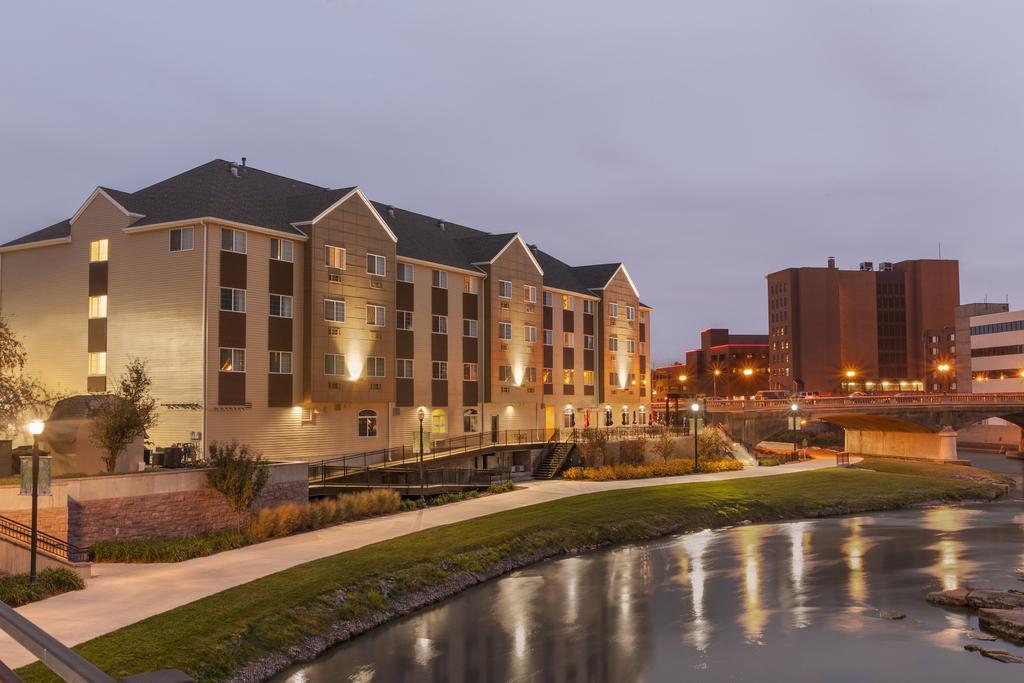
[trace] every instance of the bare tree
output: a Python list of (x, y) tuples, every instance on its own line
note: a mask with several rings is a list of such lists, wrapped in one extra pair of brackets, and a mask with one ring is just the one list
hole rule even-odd
[(152, 383), (146, 362), (136, 357), (129, 361), (117, 383), (116, 391), (93, 412), (93, 443), (107, 453), (103, 459), (109, 473), (115, 471), (118, 459), (129, 445), (157, 423), (157, 402), (150, 394)]
[(594, 428), (585, 428), (581, 433), (582, 438), (578, 445), (585, 465), (593, 467), (603, 465), (606, 457), (608, 441), (608, 437), (605, 430)]
[(6, 321), (0, 317), (0, 431), (4, 436), (11, 437), (17, 432), (19, 425), (30, 417), (38, 417), (48, 412), (59, 397), (50, 392), (37, 380), (25, 374), (24, 369), (27, 359), (27, 352)]
[(676, 440), (667, 427), (659, 432), (658, 436), (654, 442), (654, 450), (665, 462), (669, 461), (675, 453), (676, 449)]

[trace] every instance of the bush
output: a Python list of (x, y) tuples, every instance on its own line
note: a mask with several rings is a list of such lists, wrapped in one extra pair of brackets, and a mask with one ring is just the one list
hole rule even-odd
[(85, 588), (84, 580), (76, 573), (66, 568), (61, 567), (45, 568), (37, 574), (38, 583), (34, 586), (29, 585), (29, 576), (25, 574), (0, 577), (0, 600), (12, 607), (16, 607), (74, 590), (81, 590)]
[[(563, 479), (572, 480), (601, 481), (621, 480), (683, 475), (693, 473), (693, 460), (677, 459), (662, 463), (645, 465), (636, 465), (624, 464), (591, 468), (569, 468), (563, 474)], [(742, 464), (730, 458), (706, 459), (699, 461), (699, 472), (717, 472), (738, 470), (742, 469)]]
[(266, 485), (269, 475), (267, 465), (260, 452), (252, 452), (247, 445), (240, 445), (236, 440), (226, 444), (212, 443), (209, 448), (207, 480), (210, 487), (224, 495), (232, 508), (240, 512), (248, 509)]
[(645, 459), (646, 440), (642, 435), (636, 438), (624, 439), (619, 443), (619, 459), (621, 463), (637, 465), (642, 465)]
[(498, 483), (492, 484), (487, 488), (487, 493), (491, 494), (495, 494), (513, 491), (515, 488), (515, 484), (511, 480)]
[(159, 562), (179, 562), (249, 545), (254, 541), (247, 532), (236, 530), (218, 532), (195, 536), (140, 539), (106, 540), (95, 543), (90, 549), (90, 559), (95, 562), (148, 563)]

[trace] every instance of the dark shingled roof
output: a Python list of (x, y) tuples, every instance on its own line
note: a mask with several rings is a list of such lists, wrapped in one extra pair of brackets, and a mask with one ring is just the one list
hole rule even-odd
[(530, 245), (533, 253), (544, 272), (544, 284), (550, 287), (563, 290), (585, 294), (593, 294), (590, 290), (578, 279), (572, 267), (560, 260), (536, 247), (536, 245)]
[(478, 270), (456, 242), (462, 238), (488, 235), (485, 232), (443, 220), (444, 228), (441, 227), (442, 220), (378, 202), (372, 202), (377, 211), (398, 239), (397, 248), (398, 255), (474, 271)]
[(602, 264), (582, 266), (577, 266), (572, 269), (575, 275), (584, 286), (592, 290), (602, 289), (612, 277), (621, 265), (621, 263), (612, 263), (608, 264)]
[(47, 227), (28, 234), (6, 243), (0, 246), (6, 247), (45, 241), (53, 239), (69, 237), (71, 233), (69, 218)]
[(466, 237), (456, 240), (457, 245), (472, 263), (489, 262), (516, 237), (516, 233), (505, 233), (501, 234), (483, 234), (471, 237)]

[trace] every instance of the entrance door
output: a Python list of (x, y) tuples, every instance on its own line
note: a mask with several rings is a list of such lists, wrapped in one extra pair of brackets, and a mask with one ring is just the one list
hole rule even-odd
[(554, 407), (545, 407), (545, 421), (546, 439), (550, 439), (554, 433), (556, 428), (555, 417), (555, 411)]

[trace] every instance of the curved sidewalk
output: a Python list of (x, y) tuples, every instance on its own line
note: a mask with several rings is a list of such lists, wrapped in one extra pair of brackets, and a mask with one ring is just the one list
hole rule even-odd
[[(72, 646), (190, 602), (297, 565), (422, 530), (567, 497), (603, 491), (770, 476), (835, 467), (834, 457), (818, 459), (771, 468), (754, 468), (728, 472), (625, 481), (591, 482), (553, 480), (527, 482), (515, 491), (437, 507), (363, 520), (290, 536), (179, 563), (153, 564), (93, 564), (93, 574), (85, 590), (67, 593), (19, 608), (19, 612), (66, 645)], [(0, 661), (14, 669), (36, 659), (4, 633), (0, 632)]]

